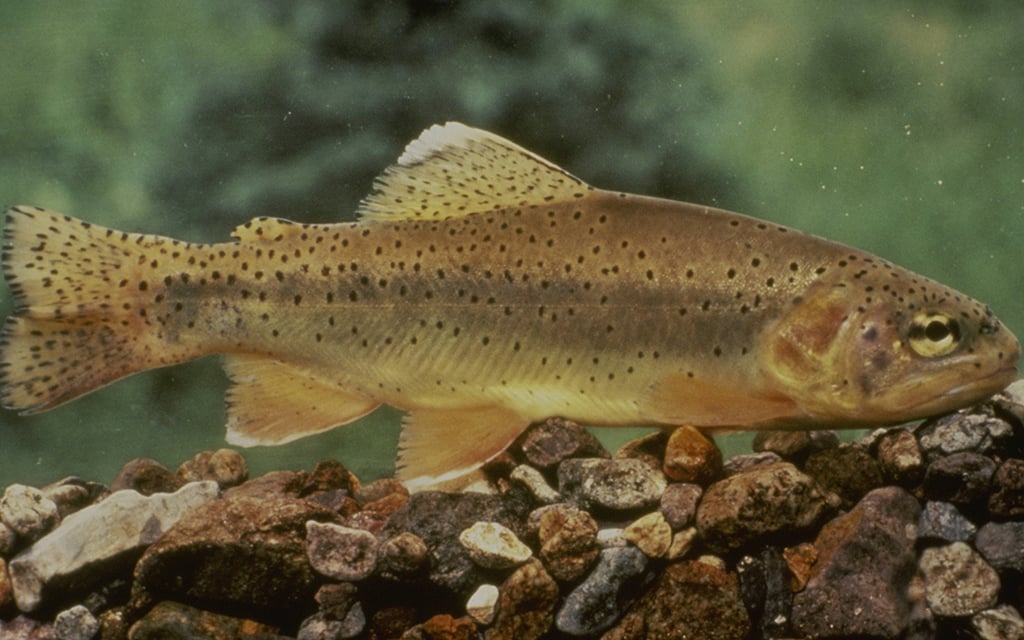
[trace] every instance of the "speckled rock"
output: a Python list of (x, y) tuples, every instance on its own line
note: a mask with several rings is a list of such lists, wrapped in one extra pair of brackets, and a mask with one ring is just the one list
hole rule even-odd
[(633, 547), (608, 548), (601, 552), (598, 564), (585, 580), (568, 595), (555, 620), (558, 630), (571, 635), (586, 635), (598, 633), (612, 626), (624, 612), (631, 595), (639, 593), (633, 587), (647, 567), (647, 558), (640, 550)]
[(990, 608), (996, 604), (1001, 582), (996, 572), (981, 556), (965, 543), (957, 542), (946, 546), (927, 548), (921, 554), (919, 565), (924, 579), (927, 603), (932, 612), (939, 616), (965, 617), (970, 616)]
[(491, 584), (481, 584), (466, 602), (466, 612), (469, 617), (478, 623), (485, 626), (489, 625), (494, 621), (497, 610), (500, 594), (498, 587)]
[(172, 493), (187, 483), (161, 463), (151, 458), (141, 457), (132, 460), (123, 465), (110, 487), (111, 493), (126, 489), (134, 490), (143, 495), (151, 495), (155, 493)]
[(486, 581), (483, 570), (473, 562), (458, 538), (460, 533), (477, 522), (496, 522), (508, 528), (521, 537), (522, 525), (530, 511), (531, 500), (525, 495), (519, 496), (513, 493), (501, 495), (487, 495), (476, 493), (452, 494), (428, 491), (412, 495), (407, 504), (392, 516), (381, 534), (385, 539), (406, 531), (416, 535), (425, 542), (429, 550), (429, 580), (439, 586), (467, 596), (482, 582)]
[(328, 522), (308, 521), (306, 525), (306, 538), (307, 554), (311, 567), (320, 574), (336, 580), (356, 582), (369, 577), (377, 566), (379, 542), (374, 535), (364, 530), (351, 528)]
[(327, 620), (343, 620), (348, 614), (351, 609), (358, 601), (359, 590), (355, 584), (347, 582), (329, 583), (320, 586), (314, 597), (319, 610)]
[(17, 549), (18, 541), (18, 536), (16, 532), (0, 520), (0, 557), (8, 557)]
[(497, 615), (493, 624), (484, 634), (484, 640), (535, 640), (541, 637), (550, 629), (559, 595), (557, 584), (537, 559), (531, 559), (513, 572), (499, 587), (500, 596)]
[(664, 557), (665, 559), (670, 561), (680, 559), (688, 555), (693, 548), (698, 537), (698, 533), (696, 527), (689, 527), (673, 533), (670, 546)]
[(990, 458), (974, 452), (960, 452), (938, 459), (928, 466), (924, 481), (925, 495), (930, 499), (950, 502), (974, 510), (987, 504), (987, 498), (991, 481), (996, 469), (996, 463)]
[(977, 528), (972, 522), (962, 515), (955, 505), (947, 502), (933, 501), (928, 501), (922, 510), (918, 523), (918, 536), (922, 541), (941, 542), (946, 543), (958, 541), (970, 541), (977, 532)]
[(991, 518), (1002, 519), (1024, 518), (1024, 459), (1018, 458), (1012, 458), (1004, 461), (997, 469), (992, 478), (991, 492), (988, 498), (988, 510)]
[(47, 498), (40, 489), (20, 484), (12, 484), (6, 488), (0, 501), (0, 520), (20, 536), (32, 541), (40, 538), (57, 524), (59, 517), (58, 509), (55, 503)]
[(930, 461), (940, 457), (962, 452), (984, 453), (1001, 450), (1013, 439), (1013, 427), (1006, 421), (985, 413), (973, 413), (957, 412), (922, 424), (916, 431), (920, 446)]
[(283, 637), (277, 635), (281, 629), (275, 626), (264, 624), (251, 620), (213, 613), (175, 602), (161, 602), (155, 606), (140, 620), (131, 627), (128, 638), (132, 640), (195, 640), (201, 638), (205, 640), (235, 640), (239, 638), (248, 638), (270, 640)]
[(221, 488), (227, 488), (239, 485), (248, 479), (248, 468), (245, 459), (235, 450), (223, 448), (215, 451), (208, 451), (200, 452), (178, 467), (176, 474), (186, 482), (209, 480), (216, 482)]
[(883, 475), (886, 479), (902, 486), (908, 487), (920, 482), (924, 475), (925, 465), (924, 456), (912, 431), (904, 428), (895, 428), (885, 432), (877, 441), (876, 448), (876, 453), (879, 465)]
[(982, 526), (978, 532), (974, 542), (976, 548), (990, 565), (999, 570), (1013, 570), (1019, 572), (1024, 572), (1024, 522), (1020, 521), (1002, 523), (990, 522)]
[[(96, 504), (69, 515), (57, 529), (11, 560), (9, 568), (16, 601), (21, 611), (33, 611), (47, 598), (56, 595), (66, 596), (73, 586), (78, 590), (93, 586), (142, 552), (189, 512), (215, 499), (219, 492), (214, 483), (193, 483), (183, 487), (173, 494), (156, 494), (146, 497), (134, 491), (121, 491)], [(96, 531), (103, 531), (106, 535), (96, 535)]]
[(590, 514), (568, 505), (558, 505), (547, 510), (541, 515), (538, 530), (538, 537), (540, 545), (540, 558), (548, 572), (557, 580), (565, 582), (573, 582), (583, 577), (597, 560), (599, 553), (597, 539), (598, 525)]
[(702, 484), (706, 484), (720, 477), (722, 473), (723, 459), (722, 454), (716, 444), (694, 427), (682, 426), (672, 431), (666, 444), (662, 469), (666, 476), (672, 481)]
[(528, 462), (535, 467), (544, 470), (553, 468), (564, 460), (571, 458), (591, 458), (596, 457), (607, 458), (611, 456), (597, 438), (574, 422), (561, 419), (550, 419), (545, 422), (534, 426), (525, 433), (517, 445)]
[(489, 569), (505, 569), (517, 566), (528, 560), (532, 555), (532, 550), (527, 546), (508, 528), (498, 523), (492, 522), (477, 522), (459, 533), (459, 540), (474, 562), (480, 566)]
[(805, 588), (794, 597), (792, 614), (794, 629), (805, 636), (818, 638), (859, 636), (896, 638), (906, 627), (910, 606), (907, 594), (915, 563), (914, 526), (918, 520), (920, 508), (913, 496), (898, 487), (885, 487), (871, 492), (860, 501), (853, 510), (830, 521), (822, 528), (814, 543), (818, 557)]
[(839, 446), (826, 449), (813, 453), (808, 457), (803, 467), (803, 472), (814, 478), (823, 489), (833, 492), (841, 498), (842, 509), (849, 509), (871, 490), (882, 486), (883, 480), (881, 471), (876, 461), (857, 443), (846, 443)]
[(643, 595), (615, 627), (602, 636), (603, 640), (644, 640), (656, 638), (699, 638), (705, 640), (744, 640), (750, 631), (750, 620), (740, 598), (736, 576), (698, 560), (669, 565), (657, 578), (652, 588)]
[(659, 510), (673, 530), (678, 530), (691, 525), (695, 517), (698, 503), (703, 493), (703, 489), (700, 485), (685, 483), (671, 483), (666, 488), (659, 501)]
[(646, 555), (651, 558), (660, 558), (667, 553), (672, 543), (672, 529), (658, 510), (643, 516), (627, 526), (624, 531), (624, 538), (638, 548)]
[(625, 512), (652, 508), (657, 504), (667, 485), (663, 472), (637, 459), (615, 459), (611, 460), (588, 458), (584, 459), (569, 459), (560, 464), (558, 470), (559, 492), (568, 498), (576, 501), (582, 508), (600, 511)]
[(754, 468), (715, 483), (706, 490), (698, 508), (696, 519), (697, 528), (706, 544), (713, 550), (724, 551), (739, 548), (763, 537), (809, 528), (838, 507), (838, 498), (820, 488), (814, 480), (789, 463), (784, 462)]
[(338, 522), (339, 515), (308, 501), (280, 498), (262, 499), (235, 497), (211, 502), (191, 511), (145, 552), (135, 568), (133, 598), (136, 602), (168, 599), (216, 602), (264, 620), (278, 617), (288, 620), (297, 615), (311, 602), (319, 581), (306, 556), (306, 525), (307, 521)]
[(1024, 620), (1016, 609), (1010, 605), (1002, 605), (974, 615), (971, 620), (971, 625), (977, 635), (977, 640), (1024, 640)]

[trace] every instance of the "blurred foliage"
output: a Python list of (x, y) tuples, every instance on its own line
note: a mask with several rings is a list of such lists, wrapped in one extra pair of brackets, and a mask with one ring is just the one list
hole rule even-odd
[[(1024, 331), (1024, 307), (1017, 274), (1024, 198), (1020, 105), (1024, 102), (1023, 4), (1008, 2), (861, 2), (856, 9), (808, 0), (663, 2), (588, 0), (508, 2), (498, 0), (242, 2), (108, 0), (102, 3), (5, 3), (0, 10), (0, 200), (45, 206), (115, 228), (168, 234), (194, 241), (217, 241), (254, 215), (277, 215), (310, 222), (348, 219), (378, 173), (428, 125), (453, 119), (493, 130), (557, 162), (595, 185), (712, 204), (764, 217), (868, 249), (987, 300), (1018, 334)], [(213, 359), (135, 377), (49, 413), (25, 419), (0, 412), (0, 481), (46, 482), (73, 473), (108, 482), (124, 460), (144, 454), (173, 465), (200, 449), (222, 446), (224, 378)], [(386, 410), (350, 427), (282, 447), (245, 453), (255, 469), (307, 466), (332, 454), (370, 478), (391, 471), (399, 414)], [(0, 316), (10, 311), (8, 290), (0, 288)]]

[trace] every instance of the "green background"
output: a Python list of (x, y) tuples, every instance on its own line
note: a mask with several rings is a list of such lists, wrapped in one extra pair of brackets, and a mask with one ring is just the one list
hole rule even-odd
[[(1024, 4), (1017, 2), (823, 2), (808, 0), (665, 2), (610, 1), (310, 2), (108, 0), (104, 2), (6, 2), (0, 10), (0, 203), (40, 205), (118, 229), (162, 233), (193, 241), (224, 240), (233, 227), (259, 214), (305, 221), (349, 220), (374, 179), (420, 131), (434, 123), (459, 120), (509, 136), (597, 186), (711, 204), (769, 219), (864, 248), (985, 300), (1018, 333), (1024, 332), (1018, 247), (1024, 234), (1024, 67)], [(226, 384), (215, 357), (134, 377), (48, 413), (26, 419), (0, 411), (0, 486), (13, 482), (46, 483), (72, 473), (108, 483), (125, 461), (144, 454), (174, 466), (197, 451), (223, 446), (223, 395)], [(355, 425), (285, 446), (244, 452), (254, 470), (310, 467), (318, 458), (338, 457), (367, 479), (391, 472), (400, 414), (385, 409)], [(10, 312), (9, 290), (0, 285), (0, 316)], [(601, 430), (600, 435), (622, 439), (623, 431)]]

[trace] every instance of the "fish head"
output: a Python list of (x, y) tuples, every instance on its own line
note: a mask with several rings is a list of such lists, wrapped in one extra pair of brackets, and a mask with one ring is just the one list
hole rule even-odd
[(897, 292), (889, 282), (883, 296), (878, 285), (821, 284), (794, 301), (792, 308), (771, 326), (758, 361), (768, 377), (773, 380), (777, 391), (793, 399), (812, 423), (839, 427), (893, 424), (928, 417), (974, 404), (1005, 388), (1019, 376), (1016, 368), (1020, 355), (1019, 341), (986, 306), (958, 292), (908, 273), (902, 280), (916, 283)]

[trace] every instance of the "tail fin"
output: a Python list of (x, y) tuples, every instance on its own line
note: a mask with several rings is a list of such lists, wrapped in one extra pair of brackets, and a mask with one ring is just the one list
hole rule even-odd
[(171, 348), (161, 342), (159, 328), (153, 326), (145, 311), (154, 294), (148, 293), (152, 258), (174, 246), (184, 249), (185, 244), (159, 237), (124, 233), (100, 227), (46, 210), (30, 207), (15, 207), (7, 212), (3, 238), (3, 271), (14, 295), (15, 311), (7, 320), (0, 338), (0, 405), (29, 414), (47, 410), (137, 371), (202, 356), (195, 349)]

